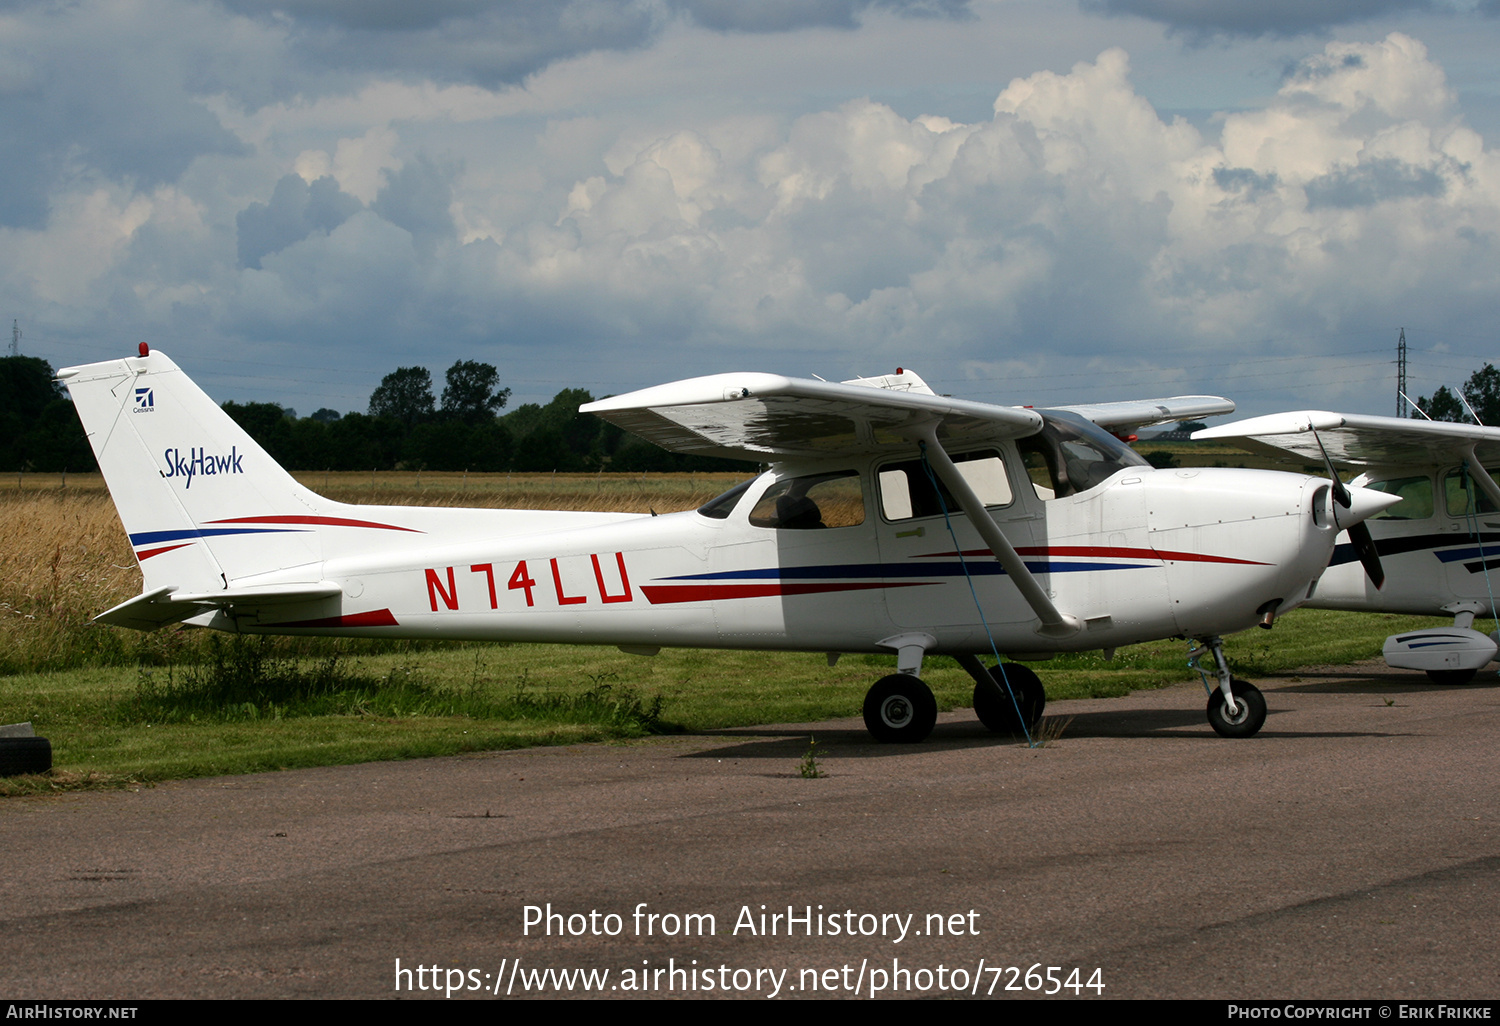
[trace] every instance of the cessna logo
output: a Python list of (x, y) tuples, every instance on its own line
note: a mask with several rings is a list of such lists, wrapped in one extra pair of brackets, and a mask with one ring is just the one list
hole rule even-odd
[(232, 447), (227, 455), (212, 454), (201, 448), (194, 447), (189, 449), (185, 455), (181, 449), (169, 448), (163, 452), (167, 470), (163, 476), (167, 478), (183, 477), (187, 479), (185, 488), (190, 488), (194, 477), (244, 473), (242, 465), (243, 455), (237, 452), (237, 447)]
[(149, 387), (143, 387), (134, 389), (134, 398), (135, 408), (133, 412), (139, 413), (152, 412), (154, 408), (154, 396), (153, 389)]

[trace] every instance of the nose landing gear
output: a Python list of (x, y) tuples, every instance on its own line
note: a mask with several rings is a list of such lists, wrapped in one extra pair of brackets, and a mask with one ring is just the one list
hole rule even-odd
[[(1189, 653), (1189, 665), (1200, 672), (1209, 695), (1207, 717), (1214, 731), (1225, 738), (1247, 738), (1256, 734), (1264, 724), (1267, 713), (1266, 703), (1260, 691), (1252, 684), (1232, 677), (1223, 653), (1223, 638), (1211, 635)], [(1198, 665), (1198, 658), (1210, 652), (1213, 656), (1217, 687), (1209, 686), (1209, 671)]]

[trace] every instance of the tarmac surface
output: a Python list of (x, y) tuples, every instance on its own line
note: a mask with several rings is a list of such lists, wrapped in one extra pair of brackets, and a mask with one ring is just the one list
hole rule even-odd
[[(1053, 703), (1047, 716), (1068, 721), (1061, 738), (1038, 750), (984, 733), (967, 710), (944, 715), (927, 744), (875, 745), (853, 719), (603, 745), (205, 779), (140, 790), (0, 801), (0, 905), (10, 948), (0, 963), (0, 994), (7, 998), (432, 997), (625, 996), (1033, 996), (1048, 989), (1083, 998), (1500, 998), (1495, 942), (1500, 890), (1500, 690), (1489, 673), (1468, 687), (1431, 686), (1423, 676), (1362, 664), (1260, 683), (1272, 712), (1256, 739), (1220, 740), (1206, 724), (1202, 690), (1182, 687), (1112, 699)], [(798, 774), (812, 734), (824, 778)], [(564, 985), (544, 970), (596, 973)]]

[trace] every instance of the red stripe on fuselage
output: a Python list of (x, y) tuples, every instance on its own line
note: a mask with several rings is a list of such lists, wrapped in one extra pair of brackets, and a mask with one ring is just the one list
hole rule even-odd
[(375, 522), (334, 517), (295, 515), (267, 515), (261, 516), (222, 519), (206, 522), (218, 524), (239, 524), (243, 523), (357, 527), (400, 531), (415, 533), (425, 533), (420, 530)]
[(802, 583), (661, 585), (648, 585), (640, 588), (651, 604), (664, 604), (727, 599), (817, 594), (840, 591), (850, 591), (923, 586), (938, 582), (859, 582), (855, 583)]
[[(1263, 562), (1179, 551), (1109, 546), (1037, 546), (1017, 548), (1017, 553), (1022, 556), (1084, 556), (1118, 558), (1151, 559), (1194, 562), (1208, 562), (1249, 565), (1270, 565)], [(955, 550), (937, 553), (921, 554), (911, 558), (953, 558), (959, 555)], [(986, 549), (964, 550), (962, 554), (965, 558), (992, 556), (990, 550)]]
[(380, 627), (399, 626), (398, 622), (388, 608), (368, 612), (298, 621), (284, 622), (263, 625), (269, 627), (294, 628)]
[(144, 560), (153, 556), (184, 547), (192, 543), (190, 542), (180, 544), (164, 546), (158, 548), (141, 551), (136, 553), (138, 560)]

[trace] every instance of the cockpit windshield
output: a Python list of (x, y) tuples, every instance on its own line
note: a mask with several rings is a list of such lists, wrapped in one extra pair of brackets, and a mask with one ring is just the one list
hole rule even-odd
[(1126, 467), (1150, 467), (1149, 463), (1125, 443), (1085, 418), (1067, 411), (1040, 411), (1045, 424), (1038, 434), (1019, 439), (1018, 443), (1028, 474), (1039, 497), (1047, 499), (1077, 494), (1096, 486)]
[(749, 487), (758, 479), (752, 478), (739, 484), (708, 502), (697, 510), (700, 515), (713, 519), (726, 519)]

